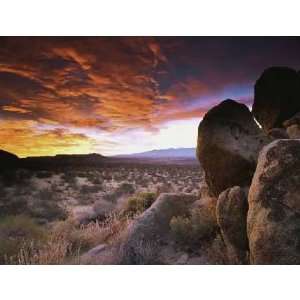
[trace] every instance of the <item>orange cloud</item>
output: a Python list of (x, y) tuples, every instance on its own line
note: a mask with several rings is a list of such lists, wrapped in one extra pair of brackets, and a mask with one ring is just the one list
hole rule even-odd
[[(265, 38), (257, 41), (258, 48), (242, 38), (150, 37), (2, 37), (0, 51), (0, 114), (2, 129), (0, 147), (13, 150), (21, 155), (33, 154), (87, 151), (95, 147), (93, 139), (87, 135), (79, 135), (75, 132), (91, 131), (115, 134), (138, 129), (153, 132), (157, 131), (166, 121), (200, 118), (211, 105), (207, 99), (209, 95), (223, 94), (224, 89), (234, 83), (251, 83), (266, 65), (270, 65), (274, 62), (299, 62), (299, 40), (288, 38), (279, 42), (276, 47), (274, 40), (268, 45)], [(259, 47), (264, 53), (264, 60), (257, 57)], [(107, 142), (99, 141), (99, 147), (110, 147)], [(283, 44), (289, 51), (289, 55), (282, 55)], [(44, 132), (40, 131), (41, 126), (52, 128)], [(53, 127), (63, 129), (63, 135), (53, 129)], [(16, 128), (10, 128), (12, 122), (17, 122)], [(13, 135), (11, 142), (6, 139)], [(257, 49), (254, 54), (251, 49)], [(245, 97), (249, 96), (246, 90)]]
[(0, 144), (2, 149), (16, 154), (20, 157), (32, 156), (53, 155), (60, 153), (64, 154), (81, 153), (91, 153), (96, 144), (96, 141), (82, 134), (68, 132), (68, 131), (59, 130), (41, 131), (35, 129), (36, 122), (32, 121), (0, 121)]
[(6, 105), (7, 106), (3, 106), (2, 109), (2, 110), (11, 112), (22, 113), (20, 114), (28, 113), (31, 111), (26, 109), (25, 109), (21, 107), (18, 107)]

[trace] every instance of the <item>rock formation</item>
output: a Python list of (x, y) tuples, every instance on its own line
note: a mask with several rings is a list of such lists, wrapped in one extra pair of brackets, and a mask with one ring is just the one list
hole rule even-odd
[(223, 191), (220, 195), (218, 199), (216, 210), (217, 221), (219, 226), (227, 249), (227, 253), (228, 259), (231, 264), (243, 264), (247, 263), (248, 251), (247, 226), (247, 218), (248, 204), (246, 191), (241, 188), (236, 186)]
[(300, 140), (277, 140), (265, 147), (260, 154), (257, 167), (249, 192), (249, 207), (247, 225), (250, 253), (251, 264), (300, 264)]
[(300, 111), (300, 76), (295, 70), (285, 67), (272, 67), (265, 70), (261, 76), (257, 81), (255, 85), (254, 99), (253, 110), (252, 109), (253, 114), (262, 127), (266, 131), (275, 127), (282, 127), (284, 121), (290, 118), (298, 112)]
[(263, 134), (254, 120), (249, 110), (246, 105), (230, 100), (227, 99), (207, 112), (200, 124), (198, 130), (197, 156), (205, 172), (205, 178), (211, 192), (216, 196), (226, 189), (235, 185), (244, 186), (249, 185), (256, 166), (257, 157), (260, 150), (269, 140), (267, 136)]

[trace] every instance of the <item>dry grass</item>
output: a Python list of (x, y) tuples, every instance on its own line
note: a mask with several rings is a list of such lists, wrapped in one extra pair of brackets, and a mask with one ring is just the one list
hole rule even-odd
[(105, 222), (93, 222), (87, 225), (77, 226), (72, 219), (56, 223), (51, 230), (49, 230), (46, 242), (41, 244), (34, 240), (24, 243), (19, 247), (19, 251), (16, 257), (6, 260), (6, 263), (11, 264), (31, 264), (48, 265), (53, 264), (57, 265), (62, 264), (75, 264), (80, 263), (80, 257), (81, 253), (98, 245), (103, 243), (110, 244), (117, 244), (121, 238), (121, 233), (128, 226), (129, 219), (119, 215), (113, 214), (106, 219)]
[(154, 242), (147, 241), (143, 240), (138, 240), (133, 246), (131, 243), (131, 247), (125, 247), (121, 244), (117, 250), (116, 254), (115, 254), (118, 260), (116, 260), (118, 264), (127, 265), (155, 265), (162, 264), (159, 258), (158, 245)]
[(18, 258), (18, 252), (24, 245), (28, 245), (33, 239), (38, 243), (42, 243), (46, 238), (46, 234), (43, 228), (35, 223), (32, 219), (28, 217), (23, 215), (17, 216), (8, 216), (1, 219), (0, 224), (0, 263), (5, 263), (8, 261), (11, 263), (17, 263)]
[[(32, 221), (38, 223), (37, 227), (45, 232), (45, 237), (41, 240), (29, 234), (24, 238), (20, 235), (18, 239), (11, 232), (11, 237), (2, 239), (9, 242), (13, 241), (17, 243), (9, 249), (0, 246), (0, 253), (2, 250), (2, 262), (10, 263), (19, 264), (65, 264), (74, 262), (84, 252), (100, 244), (109, 244), (112, 248), (117, 249), (124, 238), (128, 225), (135, 216), (140, 214), (150, 206), (161, 191), (172, 192), (185, 188), (196, 189), (200, 176), (198, 166), (155, 166), (138, 164), (138, 165), (115, 166), (103, 167), (103, 169), (62, 170), (58, 173), (53, 171), (20, 171), (6, 174), (0, 174), (0, 218), (5, 216), (23, 214), (29, 215)], [(88, 204), (100, 215), (97, 222), (89, 222), (97, 218), (88, 219), (89, 224), (80, 226), (70, 219), (77, 205), (79, 210), (83, 203)], [(144, 245), (145, 249), (142, 249), (138, 252), (147, 252), (140, 257), (151, 257), (151, 251), (152, 245)], [(129, 197), (131, 197), (126, 208), (123, 206)], [(117, 259), (120, 254), (119, 249), (115, 254)], [(109, 202), (109, 206), (104, 207), (103, 203)], [(114, 212), (107, 217), (106, 213)], [(146, 262), (152, 259), (145, 259)]]

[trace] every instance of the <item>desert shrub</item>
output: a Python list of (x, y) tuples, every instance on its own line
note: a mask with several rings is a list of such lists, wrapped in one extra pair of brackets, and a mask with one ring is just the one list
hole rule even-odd
[(104, 199), (108, 201), (116, 202), (121, 196), (126, 195), (133, 194), (135, 190), (133, 184), (125, 182), (124, 182), (112, 192), (105, 195), (104, 194)]
[(67, 264), (80, 263), (80, 255), (84, 252), (102, 243), (111, 244), (119, 242), (121, 232), (128, 226), (128, 219), (116, 214), (113, 214), (104, 221), (106, 222), (92, 222), (86, 225), (79, 226), (74, 220), (70, 219), (54, 223), (48, 232), (47, 239), (44, 243), (38, 245), (34, 242), (27, 244), (20, 249), (18, 256), (18, 263), (23, 264)]
[(221, 235), (219, 234), (218, 233), (215, 237), (209, 244), (205, 250), (205, 253), (208, 260), (209, 264), (223, 265), (230, 264), (230, 262), (227, 255), (227, 250)]
[(0, 263), (18, 263), (18, 254), (22, 247), (26, 247), (28, 245), (33, 241), (40, 243), (45, 240), (46, 236), (45, 231), (39, 226), (30, 218), (26, 216), (22, 215), (16, 216), (6, 216), (0, 220)]
[(175, 241), (179, 243), (184, 245), (188, 243), (190, 241), (191, 235), (191, 231), (192, 227), (191, 223), (191, 219), (185, 216), (176, 216), (171, 219), (170, 224), (171, 231), (175, 239)]
[(134, 215), (135, 214), (144, 212), (147, 209), (152, 205), (156, 198), (156, 194), (151, 192), (142, 192), (144, 193), (140, 193), (134, 196), (129, 198), (128, 200), (125, 208), (124, 211), (130, 215)]
[(124, 244), (120, 246), (117, 250), (117, 255), (119, 260), (117, 264), (128, 265), (155, 265), (162, 264), (159, 258), (159, 253), (157, 250), (157, 244), (154, 242), (140, 240), (130, 247), (124, 247)]
[(61, 177), (62, 181), (65, 181), (67, 183), (72, 187), (77, 187), (77, 179), (74, 173), (66, 171), (65, 171)]
[(50, 190), (46, 189), (39, 191), (36, 195), (34, 201), (28, 205), (28, 212), (30, 216), (35, 218), (44, 219), (48, 221), (61, 220), (66, 219), (67, 215), (67, 214), (66, 210), (59, 205), (57, 200), (54, 196), (54, 195)]
[(26, 211), (27, 207), (27, 201), (26, 196), (16, 195), (11, 196), (7, 194), (3, 195), (3, 197), (0, 197), (0, 216), (15, 215), (20, 214), (25, 211)]
[(86, 178), (87, 178), (89, 174), (87, 172), (83, 171), (77, 171), (76, 174), (77, 177)]
[(36, 195), (36, 197), (40, 200), (46, 201), (50, 201), (54, 200), (54, 195), (53, 191), (47, 188), (40, 190)]
[(99, 219), (104, 219), (112, 212), (114, 208), (114, 204), (108, 201), (98, 200), (93, 205), (93, 209), (96, 215), (96, 217), (99, 221)]
[(100, 230), (100, 228), (96, 222), (88, 225), (83, 225), (78, 227), (76, 223), (70, 219), (63, 221), (57, 222), (50, 231), (49, 236), (49, 240), (55, 242), (52, 244), (63, 242), (63, 244), (68, 245), (65, 249), (66, 251), (63, 256), (72, 256), (76, 253), (79, 253), (83, 249), (89, 248), (94, 246), (94, 245), (89, 238), (86, 232), (89, 232), (91, 236), (93, 231), (94, 237)]
[(35, 241), (22, 246), (18, 254), (18, 263), (21, 264), (67, 264), (71, 262), (80, 255), (80, 251), (90, 246), (90, 242), (81, 227), (77, 228), (75, 223), (71, 220), (63, 221), (55, 223), (48, 233), (47, 240), (43, 243), (37, 245)]
[(0, 182), (0, 199), (5, 198), (6, 198), (7, 194), (7, 191), (5, 187), (1, 181)]
[(116, 190), (116, 193), (119, 194), (130, 194), (134, 193), (135, 190), (133, 184), (127, 182), (123, 182)]
[(41, 219), (45, 219), (46, 221), (50, 221), (61, 220), (66, 219), (67, 215), (67, 214), (66, 210), (58, 205), (57, 203), (49, 201), (37, 201), (30, 207), (29, 212), (30, 216), (36, 218)]
[(40, 179), (48, 178), (52, 176), (52, 173), (49, 171), (40, 171), (36, 173), (36, 177)]
[(86, 250), (94, 247), (100, 244), (105, 243), (109, 244), (114, 243), (118, 236), (127, 226), (129, 220), (118, 214), (110, 214), (103, 222), (95, 221), (90, 223), (86, 225), (82, 225), (74, 229), (69, 236), (74, 250), (79, 247), (82, 250)]
[(99, 185), (91, 185), (93, 186), (87, 185), (82, 185), (80, 189), (80, 192), (81, 194), (96, 193), (102, 190), (102, 187)]
[(102, 182), (99, 177), (100, 176), (95, 176), (97, 177), (92, 177), (88, 180), (90, 180), (92, 184), (97, 185), (101, 185), (102, 183)]
[(1, 171), (1, 181), (5, 186), (9, 187), (14, 185), (17, 184), (18, 180), (18, 175), (16, 170), (3, 170), (5, 171)]
[(193, 247), (199, 245), (203, 239), (211, 238), (215, 232), (216, 226), (215, 220), (211, 216), (211, 214), (204, 209), (197, 208), (191, 211), (190, 215), (186, 216), (176, 216), (171, 219), (170, 224), (170, 228), (175, 240), (178, 244), (182, 246)]
[(17, 264), (27, 265), (31, 264), (38, 265), (49, 265), (53, 264), (58, 265), (67, 263), (67, 254), (69, 251), (69, 243), (62, 236), (60, 240), (50, 238), (47, 242), (41, 245), (37, 245), (35, 241), (24, 245), (20, 250), (17, 257), (18, 257)]

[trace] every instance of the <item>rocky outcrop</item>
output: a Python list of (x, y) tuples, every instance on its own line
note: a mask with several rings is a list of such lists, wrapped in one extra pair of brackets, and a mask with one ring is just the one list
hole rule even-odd
[(250, 259), (252, 264), (300, 264), (300, 140), (277, 140), (265, 147), (260, 154), (256, 171), (253, 178), (248, 197), (249, 207), (247, 222), (247, 230), (249, 242), (250, 254)]
[(169, 194), (165, 193), (160, 195), (158, 199), (154, 202), (150, 208), (148, 209), (129, 226), (127, 236), (122, 246), (121, 252), (123, 257), (122, 259), (122, 263), (129, 264), (146, 264), (149, 259), (151, 251), (151, 248), (158, 252), (159, 245), (163, 244), (167, 237), (170, 230), (169, 224), (172, 217), (186, 214), (188, 211), (191, 205), (197, 198), (197, 197), (190, 194)]
[(295, 70), (285, 67), (273, 67), (264, 71), (260, 78), (257, 81), (255, 85), (254, 102), (252, 112), (256, 119), (266, 131), (275, 127), (282, 127), (285, 120), (287, 120), (300, 111), (300, 76)]
[(211, 192), (216, 196), (226, 189), (235, 185), (246, 186), (250, 184), (252, 176), (255, 170), (258, 153), (263, 146), (269, 142), (269, 138), (263, 134), (254, 120), (247, 106), (232, 100), (226, 100), (208, 111), (201, 122), (198, 129), (197, 156), (205, 172), (205, 178)]
[(247, 263), (248, 255), (247, 223), (247, 216), (248, 206), (247, 195), (245, 190), (237, 186), (223, 191), (220, 195), (218, 199), (216, 210), (217, 221), (220, 228), (223, 239), (226, 246), (227, 251), (228, 261), (231, 264), (243, 264)]

